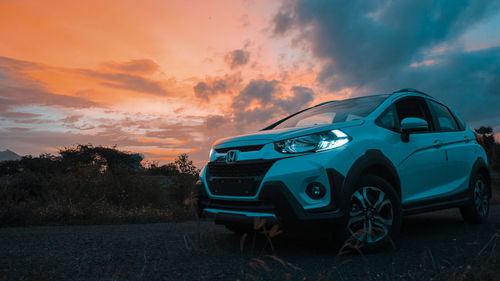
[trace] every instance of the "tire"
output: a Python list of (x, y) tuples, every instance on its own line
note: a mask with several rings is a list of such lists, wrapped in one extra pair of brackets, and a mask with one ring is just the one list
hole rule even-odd
[(382, 178), (374, 175), (369, 174), (363, 176), (355, 187), (347, 193), (345, 200), (346, 204), (344, 210), (346, 214), (346, 219), (342, 236), (344, 240), (342, 250), (346, 247), (364, 251), (379, 251), (393, 243), (399, 232), (401, 225), (401, 201), (395, 190), (391, 184)]
[(471, 182), (470, 191), (470, 198), (472, 198), (472, 203), (469, 205), (460, 208), (460, 212), (465, 222), (474, 224), (478, 224), (482, 223), (486, 221), (489, 213), (490, 201), (490, 188), (485, 178), (482, 174), (475, 174)]

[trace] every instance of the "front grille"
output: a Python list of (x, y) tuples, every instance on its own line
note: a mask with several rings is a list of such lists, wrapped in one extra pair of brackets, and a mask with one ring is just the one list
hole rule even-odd
[(214, 150), (218, 153), (226, 153), (230, 150), (238, 150), (242, 152), (258, 151), (265, 145), (252, 145), (250, 146), (243, 146), (235, 147), (221, 148), (217, 148)]
[(209, 162), (207, 169), (207, 183), (211, 193), (215, 195), (236, 196), (254, 196), (256, 193), (261, 182), (265, 175), (275, 161), (260, 161), (247, 161), (228, 164), (224, 162)]
[(249, 161), (232, 163), (228, 164), (224, 162), (220, 161), (221, 162), (212, 162), (208, 163), (208, 169), (210, 176), (217, 177), (247, 177), (264, 176), (275, 161)]

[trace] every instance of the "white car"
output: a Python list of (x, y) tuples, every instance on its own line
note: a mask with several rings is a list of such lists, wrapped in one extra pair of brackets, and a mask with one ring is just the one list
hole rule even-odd
[(367, 96), (323, 103), (291, 115), (255, 133), (217, 140), (213, 145), (208, 164), (203, 168), (198, 182), (200, 215), (215, 217), (215, 223), (227, 226), (231, 231), (240, 232), (248, 230), (255, 217), (265, 218), (268, 223), (277, 223), (285, 227), (321, 226), (331, 228), (343, 238), (353, 237), (367, 248), (380, 248), (396, 237), (399, 231), (402, 216), (458, 206), (466, 222), (481, 223), (488, 217), (491, 183), (485, 151), (478, 143), (476, 136), (456, 113), (431, 96), (414, 89), (402, 89), (391, 94)]

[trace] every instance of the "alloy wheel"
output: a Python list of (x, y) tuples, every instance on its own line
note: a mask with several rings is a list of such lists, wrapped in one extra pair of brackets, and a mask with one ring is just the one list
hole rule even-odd
[(383, 239), (388, 235), (394, 220), (393, 206), (386, 193), (380, 189), (375, 187), (367, 186), (358, 189), (351, 197), (351, 208), (347, 227), (351, 235), (361, 242), (368, 243), (375, 243)]
[(478, 179), (475, 184), (474, 189), (474, 198), (475, 206), (477, 211), (481, 217), (485, 217), (487, 214), (489, 207), (489, 200), (488, 202), (489, 197), (488, 195), (486, 186), (482, 179)]

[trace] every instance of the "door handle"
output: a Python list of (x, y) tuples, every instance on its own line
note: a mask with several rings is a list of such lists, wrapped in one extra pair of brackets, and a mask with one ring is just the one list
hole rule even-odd
[(433, 145), (433, 147), (438, 148), (442, 147), (443, 144), (441, 140), (437, 139), (438, 140), (434, 140)]
[(464, 136), (464, 141), (467, 143), (473, 140), (467, 136)]

